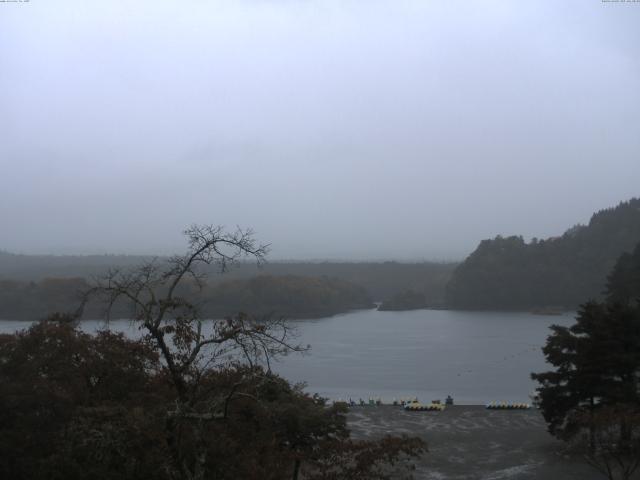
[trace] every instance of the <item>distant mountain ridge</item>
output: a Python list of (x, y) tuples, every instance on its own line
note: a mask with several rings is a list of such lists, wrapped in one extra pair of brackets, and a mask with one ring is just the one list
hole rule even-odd
[(562, 236), (541, 240), (535, 239), (528, 243), (520, 236), (498, 237), (491, 240), (483, 240), (472, 254), (455, 269), (447, 287), (447, 305), (452, 308), (475, 309), (511, 309), (515, 310), (553, 307), (574, 308), (588, 299), (597, 299), (602, 297), (608, 275), (619, 257), (626, 252), (631, 252), (640, 241), (640, 198), (633, 198), (614, 207), (601, 210), (592, 215), (588, 225), (577, 225), (568, 229)]

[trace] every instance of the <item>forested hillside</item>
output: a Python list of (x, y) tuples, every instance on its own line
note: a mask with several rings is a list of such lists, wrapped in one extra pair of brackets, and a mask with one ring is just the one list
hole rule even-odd
[(343, 280), (325, 277), (275, 276), (260, 275), (249, 279), (236, 280), (219, 283), (202, 292), (206, 302), (203, 306), (204, 313), (210, 318), (218, 318), (241, 311), (259, 316), (268, 315), (284, 316), (288, 318), (310, 318), (328, 316), (355, 309), (372, 308), (374, 303), (364, 288)]
[(593, 215), (588, 225), (577, 225), (566, 231), (562, 236), (527, 242), (520, 236), (502, 237), (482, 241), (474, 252), (456, 268), (447, 287), (447, 302), (451, 308), (478, 309), (530, 309), (550, 307), (561, 307), (572, 309), (589, 298), (597, 299), (602, 296), (609, 273), (621, 254), (632, 251), (640, 241), (640, 199), (634, 198), (615, 207), (599, 211)]
[[(233, 280), (249, 279), (258, 275), (312, 277), (326, 277), (338, 279), (358, 285), (364, 288), (374, 301), (381, 301), (408, 290), (417, 292), (423, 295), (429, 304), (443, 304), (445, 297), (445, 288), (456, 264), (432, 262), (404, 263), (391, 261), (381, 262), (347, 262), (273, 261), (265, 264), (261, 269), (257, 269), (255, 264), (250, 262), (236, 264), (223, 276), (213, 269), (209, 272), (209, 282), (218, 283)], [(103, 274), (112, 268), (128, 268), (150, 261), (153, 257), (114, 255), (63, 256), (43, 255), (18, 255), (0, 251), (0, 280), (17, 281), (23, 283), (38, 282), (53, 278), (61, 279), (78, 278), (89, 279)], [(158, 261), (166, 260), (159, 256)]]
[[(192, 282), (186, 282), (178, 293), (198, 305), (201, 316), (208, 318), (221, 318), (243, 312), (257, 316), (270, 315), (289, 318), (310, 318), (333, 315), (351, 310), (374, 307), (371, 298), (364, 288), (346, 281), (324, 277), (272, 276), (261, 275), (252, 278), (207, 284), (201, 290)], [(83, 278), (50, 278), (35, 282), (0, 280), (0, 319), (23, 320), (34, 320), (44, 318), (52, 312), (74, 311), (80, 303), (79, 293), (90, 286)], [(104, 312), (98, 305), (90, 303), (85, 308), (85, 318), (100, 318)], [(117, 303), (112, 313), (115, 317), (124, 318), (130, 316), (130, 311)]]

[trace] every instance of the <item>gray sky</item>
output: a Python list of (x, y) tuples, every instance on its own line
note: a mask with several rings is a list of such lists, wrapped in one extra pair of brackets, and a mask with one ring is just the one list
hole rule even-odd
[(394, 259), (459, 259), (469, 254), (480, 240), (502, 234), (544, 237), (558, 234), (577, 222), (587, 222), (592, 212), (640, 194), (640, 3), (589, 1), (407, 1), (403, 0), (99, 1), (32, 0), (28, 3), (0, 3), (0, 248), (22, 253), (166, 253), (183, 248), (180, 232), (192, 222), (252, 227), (260, 240), (273, 244), (271, 258)]

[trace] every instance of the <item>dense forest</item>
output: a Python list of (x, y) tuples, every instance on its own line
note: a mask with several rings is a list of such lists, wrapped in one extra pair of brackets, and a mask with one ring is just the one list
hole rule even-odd
[[(502, 237), (482, 241), (474, 252), (461, 264), (429, 262), (417, 263), (383, 262), (276, 262), (264, 264), (258, 271), (253, 263), (239, 263), (224, 275), (216, 275), (213, 267), (209, 273), (209, 281), (198, 301), (204, 315), (217, 317), (242, 310), (258, 314), (273, 314), (299, 318), (318, 317), (371, 306), (372, 301), (383, 301), (382, 309), (399, 310), (432, 307), (475, 309), (572, 309), (588, 298), (599, 299), (604, 289), (607, 275), (620, 255), (632, 250), (640, 240), (640, 199), (632, 199), (615, 207), (594, 213), (588, 225), (575, 225), (561, 236), (527, 242), (520, 236)], [(113, 268), (124, 268), (150, 261), (152, 257), (106, 255), (96, 256), (40, 256), (18, 255), (0, 251), (0, 319), (40, 319), (50, 311), (68, 310), (78, 303), (78, 294), (91, 278), (102, 275)], [(91, 316), (99, 313), (89, 310)]]
[(478, 309), (532, 309), (554, 307), (572, 309), (587, 299), (598, 299), (602, 297), (608, 274), (621, 254), (631, 251), (640, 241), (640, 199), (635, 198), (611, 208), (599, 211), (592, 216), (588, 225), (576, 225), (565, 232), (562, 236), (527, 242), (520, 236), (502, 237), (482, 241), (474, 252), (456, 268), (447, 287), (447, 302), (451, 308)]
[(385, 311), (397, 311), (421, 309), (428, 308), (438, 307), (441, 305), (435, 304), (428, 304), (425, 299), (425, 296), (421, 293), (409, 290), (405, 290), (396, 294), (390, 298), (386, 300), (379, 306), (378, 310)]
[(241, 311), (258, 316), (275, 315), (290, 318), (310, 318), (328, 316), (354, 309), (373, 308), (373, 302), (364, 288), (343, 280), (325, 277), (275, 276), (260, 275), (252, 278), (228, 281), (216, 284), (204, 290), (203, 295), (206, 301), (203, 306), (203, 314), (212, 318), (221, 318)]
[[(390, 474), (391, 465), (411, 474), (413, 460), (427, 451), (423, 440), (404, 436), (389, 436), (376, 440), (352, 439), (346, 423), (346, 404), (328, 405), (323, 398), (303, 392), (303, 385), (292, 385), (271, 371), (271, 361), (284, 355), (306, 352), (285, 320), (273, 317), (257, 319), (244, 313), (204, 322), (201, 308), (189, 299), (194, 287), (207, 281), (200, 266), (231, 261), (242, 253), (262, 261), (265, 251), (247, 232), (226, 233), (217, 227), (195, 226), (185, 233), (190, 243), (186, 254), (157, 264), (144, 263), (126, 270), (114, 270), (93, 281), (87, 296), (107, 310), (124, 307), (143, 334), (136, 340), (104, 329), (93, 336), (79, 329), (80, 310), (70, 314), (56, 312), (25, 330), (0, 337), (0, 479), (158, 479), (286, 479), (328, 480), (341, 478), (390, 480), (399, 476)], [(283, 290), (294, 289), (293, 294), (305, 296), (304, 281), (299, 278), (262, 277), (229, 288), (233, 293), (242, 292), (238, 300), (250, 302), (267, 292), (273, 298)], [(314, 289), (332, 297), (331, 280), (320, 279)], [(227, 246), (230, 253), (219, 253)]]
[[(457, 264), (432, 262), (405, 263), (392, 261), (380, 262), (339, 262), (319, 261), (315, 262), (281, 261), (269, 261), (257, 270), (255, 264), (239, 262), (222, 277), (213, 269), (209, 272), (209, 282), (213, 283), (235, 279), (248, 279), (259, 273), (276, 276), (292, 275), (297, 276), (324, 276), (352, 282), (365, 288), (374, 300), (381, 301), (406, 289), (424, 293), (429, 302), (440, 302), (444, 300), (446, 284)], [(152, 260), (154, 257), (115, 255), (63, 256), (45, 255), (18, 255), (0, 251), (0, 280), (17, 280), (37, 282), (46, 278), (89, 278), (106, 273), (111, 268), (128, 268)], [(164, 257), (157, 257), (161, 262)]]
[(49, 278), (36, 282), (30, 282), (14, 280), (0, 280), (0, 320), (37, 320), (47, 317), (50, 312), (75, 310), (80, 305), (81, 299), (80, 293), (89, 288), (88, 283), (82, 278)]
[[(373, 300), (380, 301), (408, 291), (418, 292), (429, 305), (441, 305), (444, 301), (445, 287), (456, 264), (429, 262), (420, 263), (378, 262), (355, 263), (341, 262), (270, 262), (257, 269), (253, 263), (239, 263), (220, 276), (213, 266), (208, 273), (208, 283), (199, 302), (205, 316), (219, 316), (243, 310), (256, 314), (272, 313), (297, 318), (318, 317), (371, 306)], [(42, 318), (52, 311), (69, 311), (79, 302), (78, 292), (86, 288), (91, 279), (104, 274), (113, 268), (128, 269), (135, 265), (151, 261), (152, 257), (106, 255), (98, 256), (54, 256), (18, 255), (0, 251), (0, 319), (33, 319)], [(90, 308), (87, 313), (95, 316), (101, 312)], [(160, 257), (155, 260), (162, 263), (166, 258)], [(120, 311), (123, 316), (128, 312)]]
[[(247, 279), (239, 279), (208, 284), (199, 287), (193, 282), (186, 282), (181, 286), (180, 293), (198, 306), (200, 315), (209, 318), (221, 318), (243, 312), (258, 316), (272, 315), (290, 318), (312, 318), (332, 315), (350, 310), (373, 307), (373, 302), (364, 288), (343, 280), (325, 277), (275, 276), (260, 275)], [(75, 310), (81, 302), (80, 292), (88, 290), (89, 284), (82, 278), (49, 278), (36, 282), (13, 281), (7, 280), (0, 281), (0, 319), (31, 320), (45, 318), (49, 312)], [(104, 314), (99, 305), (89, 303), (85, 309), (84, 318), (100, 318)], [(116, 305), (112, 313), (117, 317), (127, 317), (131, 314), (124, 305)]]

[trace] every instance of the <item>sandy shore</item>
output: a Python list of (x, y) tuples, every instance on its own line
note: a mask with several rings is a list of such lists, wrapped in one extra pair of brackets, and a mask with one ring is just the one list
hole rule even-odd
[(579, 459), (564, 455), (564, 444), (556, 440), (547, 433), (545, 422), (538, 410), (509, 410), (505, 411), (487, 410), (482, 406), (452, 406), (441, 412), (410, 412), (398, 407), (388, 406), (370, 407), (351, 407), (348, 419), (354, 438), (374, 438), (389, 434), (403, 434), (419, 436), (428, 443), (429, 452), (417, 462), (414, 478), (438, 480), (445, 479), (459, 480), (544, 479), (595, 480), (605, 478)]

